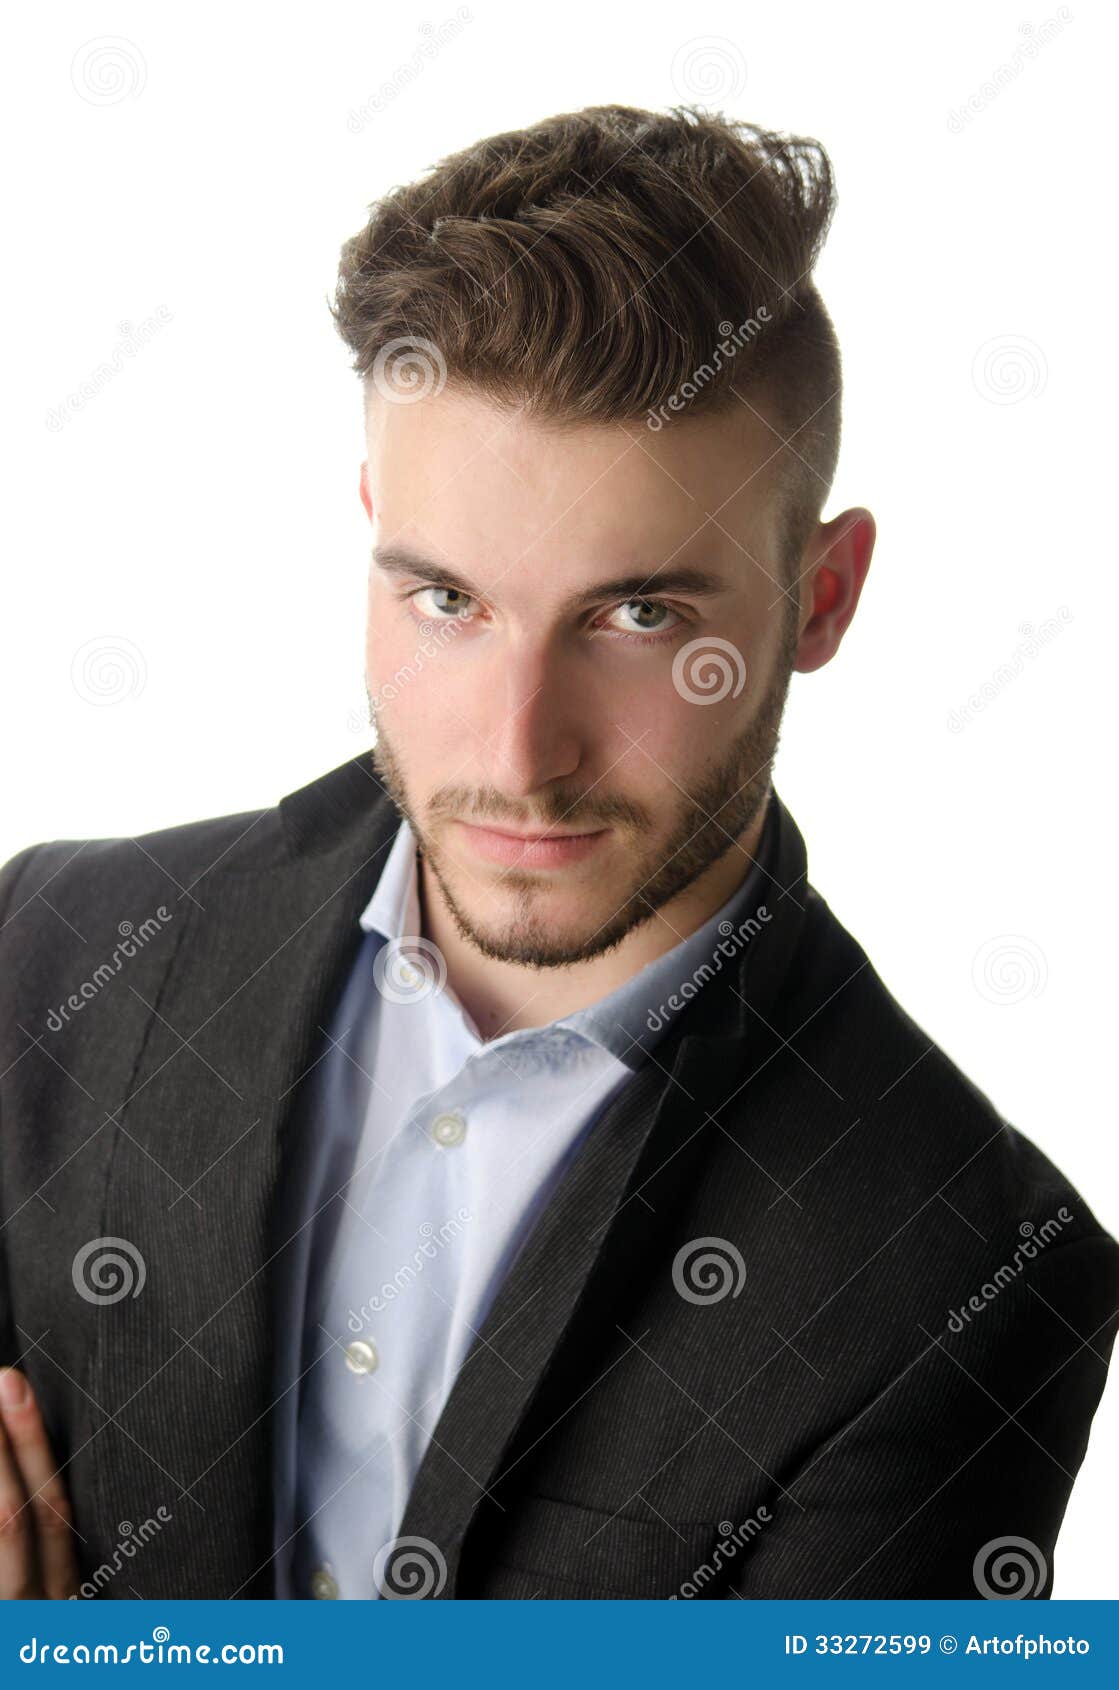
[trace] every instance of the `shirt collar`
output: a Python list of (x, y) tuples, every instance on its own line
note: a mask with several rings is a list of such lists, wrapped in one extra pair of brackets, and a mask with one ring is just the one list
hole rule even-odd
[(372, 896), (359, 918), (363, 931), (377, 933), (389, 940), (418, 939), (421, 933), (416, 846), (415, 837), (406, 819), (402, 818), (384, 866)]
[[(776, 822), (776, 805), (771, 791), (758, 852), (743, 880), (721, 907), (697, 930), (597, 1002), (549, 1025), (576, 1031), (633, 1069), (663, 1034), (672, 1019), (732, 960), (769, 917), (764, 905)], [(402, 818), (379, 881), (359, 919), (362, 929), (393, 941), (422, 941), (416, 839), (407, 820)]]
[(775, 805), (771, 794), (757, 854), (739, 886), (702, 926), (645, 967), (604, 998), (558, 1023), (574, 1028), (611, 1051), (629, 1067), (637, 1068), (643, 1054), (652, 1048), (678, 1014), (703, 990), (705, 984), (729, 966), (769, 917), (764, 904), (770, 879), (766, 869), (775, 833)]

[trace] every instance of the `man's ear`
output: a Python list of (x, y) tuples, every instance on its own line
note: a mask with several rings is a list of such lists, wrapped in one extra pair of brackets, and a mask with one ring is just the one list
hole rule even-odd
[(369, 487), (367, 462), (363, 462), (360, 469), (359, 490), (361, 501), (371, 522), (373, 518), (372, 501)]
[(854, 615), (870, 565), (876, 537), (876, 525), (872, 514), (864, 507), (853, 507), (818, 525), (803, 557), (801, 570), (802, 598), (799, 639), (794, 670), (809, 673), (825, 665), (834, 655)]

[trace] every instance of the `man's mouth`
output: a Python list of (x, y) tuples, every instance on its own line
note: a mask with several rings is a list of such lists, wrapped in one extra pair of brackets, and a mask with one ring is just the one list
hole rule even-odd
[(455, 822), (455, 826), (463, 830), (463, 836), (474, 852), (488, 860), (526, 868), (543, 868), (560, 867), (579, 861), (599, 847), (612, 830), (607, 828), (592, 830), (566, 830), (555, 828), (526, 832), (465, 822)]

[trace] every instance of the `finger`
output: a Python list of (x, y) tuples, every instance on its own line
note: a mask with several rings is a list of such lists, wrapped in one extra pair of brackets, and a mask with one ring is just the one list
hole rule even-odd
[[(0, 1406), (9, 1445), (16, 1460), (31, 1519), (43, 1593), (49, 1599), (63, 1599), (79, 1588), (69, 1496), (53, 1455), (35, 1396), (25, 1376), (10, 1370), (5, 1390), (0, 1395)], [(22, 1393), (13, 1380), (23, 1383)]]
[[(41, 1595), (33, 1538), (33, 1523), (17, 1462), (3, 1427), (3, 1417), (0, 1413), (0, 1600), (24, 1599)], [(0, 1374), (0, 1393), (8, 1390), (9, 1369)]]

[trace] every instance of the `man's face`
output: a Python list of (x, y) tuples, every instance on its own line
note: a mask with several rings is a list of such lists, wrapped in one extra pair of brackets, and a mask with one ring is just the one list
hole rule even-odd
[[(373, 756), (380, 776), (411, 826), (459, 931), (489, 957), (538, 968), (583, 962), (609, 949), (720, 859), (763, 809), (798, 637), (798, 617), (776, 549), (778, 511), (772, 484), (774, 435), (746, 406), (723, 418), (691, 418), (654, 434), (638, 423), (559, 430), (503, 414), (475, 393), (445, 388), (414, 403), (371, 397), (361, 491), (376, 537), (369, 586), (366, 680), (378, 742)], [(546, 829), (598, 836), (547, 854), (485, 834), (484, 825), (523, 835)], [(429, 559), (440, 575), (435, 586), (417, 569), (381, 568), (389, 553)], [(706, 592), (668, 580), (685, 569), (713, 577)]]

